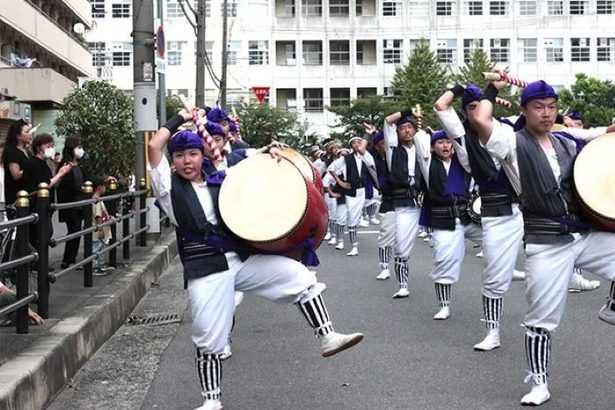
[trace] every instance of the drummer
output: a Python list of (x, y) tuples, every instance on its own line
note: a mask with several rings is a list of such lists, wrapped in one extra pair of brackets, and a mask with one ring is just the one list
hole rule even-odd
[[(293, 303), (298, 307), (320, 341), (323, 356), (328, 357), (352, 346), (361, 341), (364, 335), (357, 333), (347, 335), (334, 332), (322, 295), (327, 286), (317, 282), (315, 276), (303, 264), (282, 256), (239, 253), (232, 250), (232, 235), (220, 221), (217, 197), (219, 186), (219, 173), (209, 177), (202, 172), (204, 153), (203, 141), (196, 133), (182, 130), (171, 138), (180, 125), (191, 118), (192, 114), (184, 113), (174, 117), (155, 133), (148, 146), (152, 185), (160, 205), (183, 237), (181, 253), (189, 254), (184, 263), (184, 275), (187, 285), (193, 321), (192, 330), (192, 340), (196, 348), (196, 367), (205, 401), (200, 410), (222, 410), (220, 381), (222, 372), (220, 356), (225, 345), (230, 328), (234, 309), (234, 290), (247, 291), (281, 303)], [(214, 233), (226, 240), (228, 247), (220, 248), (207, 244)], [(171, 167), (163, 152), (166, 145), (176, 172), (171, 174)], [(279, 158), (281, 153), (273, 146), (269, 154)], [(192, 242), (187, 238), (199, 238), (199, 242)]]
[[(543, 81), (536, 81), (528, 85), (522, 92), (521, 99), (524, 127), (515, 134), (494, 122), (492, 132), (480, 138), (488, 151), (500, 161), (518, 195), (522, 193), (524, 228), (526, 280), (526, 295), (529, 307), (524, 319), (526, 356), (530, 370), (526, 381), (533, 381), (532, 390), (521, 399), (523, 405), (539, 405), (550, 399), (547, 380), (552, 348), (552, 334), (558, 326), (564, 311), (569, 280), (575, 266), (586, 269), (611, 281), (615, 280), (615, 234), (591, 230), (578, 216), (579, 204), (573, 193), (572, 165), (577, 153), (576, 145), (572, 141), (555, 135), (550, 132), (556, 118), (558, 96), (552, 87)], [(607, 321), (614, 318), (612, 286), (609, 302), (601, 311), (601, 318)], [(499, 81), (493, 84), (499, 89), (505, 85)], [(490, 100), (483, 100), (480, 104), (491, 104)]]

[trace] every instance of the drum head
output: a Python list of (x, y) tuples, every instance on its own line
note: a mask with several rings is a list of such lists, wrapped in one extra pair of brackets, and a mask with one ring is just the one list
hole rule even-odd
[(227, 175), (220, 189), (219, 202), (221, 217), (231, 232), (246, 240), (254, 242), (264, 242), (273, 241), (286, 236), (301, 222), (306, 211), (308, 196), (308, 192), (305, 179), (295, 166), (290, 161), (284, 160), (279, 162), (267, 154), (258, 154), (242, 161), (228, 170)]
[(298, 168), (305, 178), (313, 182), (315, 173), (312, 165), (308, 159), (300, 153), (289, 147), (280, 148), (284, 157), (286, 158), (291, 162)]
[(585, 205), (598, 215), (612, 221), (615, 221), (615, 162), (613, 159), (613, 152), (615, 152), (615, 133), (609, 133), (594, 140), (587, 144), (579, 154), (576, 159), (574, 166), (574, 175), (575, 187), (580, 198)]

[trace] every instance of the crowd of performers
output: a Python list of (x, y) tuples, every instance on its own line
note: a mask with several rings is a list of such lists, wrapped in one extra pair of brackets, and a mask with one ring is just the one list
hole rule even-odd
[[(450, 317), (452, 285), (458, 281), (467, 239), (480, 246), (484, 262), (482, 303), (487, 334), (473, 349), (488, 352), (500, 346), (500, 322), (503, 312), (503, 298), (513, 278), (524, 279), (528, 309), (524, 319), (526, 355), (532, 389), (520, 400), (523, 405), (539, 405), (550, 399), (548, 383), (553, 333), (562, 318), (568, 291), (594, 290), (600, 283), (582, 278), (581, 268), (610, 281), (608, 300), (599, 313), (600, 319), (615, 326), (615, 233), (602, 231), (582, 220), (572, 186), (572, 163), (584, 142), (615, 130), (615, 126), (584, 129), (578, 113), (562, 117), (557, 110), (558, 96), (550, 85), (540, 80), (522, 89), (520, 117), (495, 120), (492, 112), (498, 92), (507, 83), (494, 80), (483, 90), (471, 84), (455, 86), (440, 96), (433, 106), (441, 128), (423, 130), (420, 109), (405, 110), (388, 115), (379, 131), (374, 125), (364, 124), (366, 134), (351, 137), (345, 148), (339, 140), (327, 139), (308, 155), (322, 175), (329, 220), (326, 243), (341, 251), (345, 249), (344, 232), (348, 232), (349, 257), (359, 255), (358, 226), (379, 225), (378, 250), (379, 280), (388, 279), (392, 268), (399, 284), (393, 299), (408, 298), (412, 250), (417, 237), (429, 240), (434, 252), (431, 274), (439, 307), (433, 319), (444, 320)], [(277, 302), (295, 304), (319, 339), (323, 356), (328, 357), (358, 343), (364, 337), (361, 333), (343, 334), (335, 332), (321, 293), (327, 288), (305, 265), (283, 256), (254, 254), (237, 247), (219, 215), (218, 192), (226, 170), (245, 158), (262, 151), (278, 158), (282, 155), (276, 144), (257, 149), (247, 147), (233, 127), (233, 119), (220, 108), (182, 112), (163, 126), (149, 143), (151, 181), (160, 205), (177, 227), (178, 241), (193, 319), (192, 333), (197, 371), (205, 401), (199, 410), (221, 409), (220, 388), (223, 358), (230, 356), (229, 342), (236, 304), (241, 301), (241, 291), (249, 291)], [(206, 134), (177, 129), (192, 119)], [(514, 270), (523, 244), (525, 273)], [(482, 203), (478, 213), (471, 204), (478, 194)], [(556, 122), (564, 122), (564, 131), (553, 131)], [(461, 110), (456, 112), (452, 103), (461, 98)], [(209, 145), (201, 138), (207, 134), (211, 137)]]

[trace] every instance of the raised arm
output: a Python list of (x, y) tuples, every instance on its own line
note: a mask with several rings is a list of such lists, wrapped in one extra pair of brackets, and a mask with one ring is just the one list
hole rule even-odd
[(148, 150), (149, 164), (151, 168), (156, 168), (160, 163), (164, 154), (164, 149), (170, 138), (182, 124), (188, 121), (192, 118), (192, 114), (182, 111), (181, 113), (174, 116), (156, 132), (149, 142), (148, 145)]

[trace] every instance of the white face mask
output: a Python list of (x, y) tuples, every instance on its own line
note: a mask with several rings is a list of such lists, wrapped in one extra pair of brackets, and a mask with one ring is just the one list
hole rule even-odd
[(81, 159), (83, 157), (84, 153), (84, 149), (79, 147), (78, 147), (74, 149), (74, 155), (76, 159)]
[(45, 158), (49, 159), (53, 157), (55, 153), (55, 149), (53, 147), (49, 147), (44, 150), (44, 154)]

